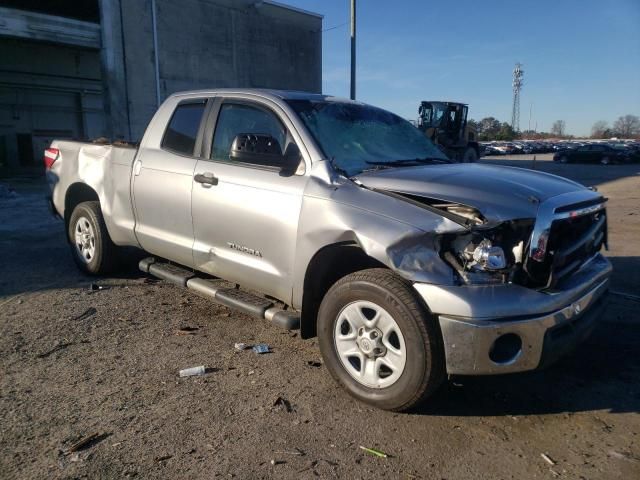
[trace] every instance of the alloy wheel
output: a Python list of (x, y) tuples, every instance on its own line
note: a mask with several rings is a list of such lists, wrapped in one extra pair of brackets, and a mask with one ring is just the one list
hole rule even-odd
[(78, 253), (83, 262), (89, 264), (95, 255), (96, 245), (96, 239), (93, 227), (86, 217), (83, 216), (78, 218), (74, 229), (75, 235), (75, 246)]

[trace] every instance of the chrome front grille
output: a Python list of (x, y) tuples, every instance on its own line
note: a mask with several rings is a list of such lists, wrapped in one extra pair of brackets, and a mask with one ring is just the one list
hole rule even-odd
[(553, 197), (539, 206), (538, 214), (531, 238), (525, 267), (531, 286), (553, 289), (563, 279), (571, 275), (598, 252), (607, 241), (607, 224), (605, 204), (607, 199), (590, 191), (579, 191)]

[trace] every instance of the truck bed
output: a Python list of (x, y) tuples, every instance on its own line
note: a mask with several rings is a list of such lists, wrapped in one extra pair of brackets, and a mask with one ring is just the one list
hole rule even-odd
[(134, 233), (134, 219), (130, 186), (133, 164), (138, 150), (134, 146), (126, 144), (100, 144), (72, 141), (53, 140), (51, 147), (59, 150), (58, 158), (47, 173), (47, 180), (52, 190), (52, 200), (55, 210), (65, 219), (65, 201), (69, 195), (89, 195), (87, 188), (92, 190), (99, 199), (107, 228), (112, 239), (118, 245), (137, 245)]

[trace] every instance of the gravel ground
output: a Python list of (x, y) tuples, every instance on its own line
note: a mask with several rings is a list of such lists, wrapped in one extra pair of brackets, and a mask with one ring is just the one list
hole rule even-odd
[[(379, 411), (354, 401), (333, 382), (323, 367), (316, 340), (307, 340), (219, 306), (164, 282), (154, 282), (133, 271), (115, 277), (92, 279), (76, 271), (65, 244), (62, 224), (49, 216), (43, 200), (44, 186), (41, 179), (8, 179), (1, 183), (16, 189), (16, 195), (0, 190), (0, 419), (0, 478), (293, 478), (555, 479), (640, 478), (640, 315), (640, 302), (631, 296), (640, 293), (640, 166), (556, 165), (538, 155), (535, 168), (562, 174), (599, 188), (610, 200), (610, 252), (615, 268), (611, 306), (594, 335), (573, 354), (546, 371), (487, 378), (453, 377), (422, 409), (406, 415)], [(234, 342), (268, 342), (274, 352), (264, 355), (234, 351)], [(203, 364), (210, 368), (205, 376), (178, 379), (177, 370)], [(482, 161), (532, 167), (531, 160), (501, 158)], [(371, 457), (360, 449), (360, 445), (388, 452), (389, 458)], [(69, 451), (76, 442), (94, 434), (94, 439), (74, 453)], [(90, 292), (91, 281), (105, 288)]]

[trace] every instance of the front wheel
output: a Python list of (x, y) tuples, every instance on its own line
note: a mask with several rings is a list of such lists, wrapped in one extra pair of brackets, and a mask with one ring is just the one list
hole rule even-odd
[(475, 148), (471, 147), (468, 147), (464, 152), (462, 161), (465, 163), (470, 163), (479, 161), (478, 160), (478, 154)]
[(112, 271), (117, 263), (118, 248), (110, 238), (101, 212), (100, 203), (96, 201), (89, 201), (78, 204), (74, 209), (69, 220), (68, 231), (68, 239), (72, 255), (78, 267), (86, 273), (93, 275), (101, 275)]
[(318, 334), (320, 348), (327, 367), (332, 376), (353, 396), (362, 401), (386, 410), (403, 411), (412, 408), (434, 392), (443, 382), (445, 375), (445, 365), (440, 330), (435, 319), (420, 302), (411, 284), (387, 269), (370, 269), (351, 274), (338, 281), (326, 294), (321, 304), (318, 315)]

